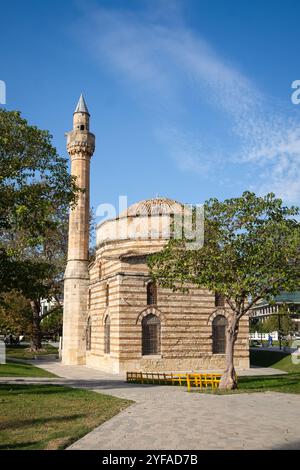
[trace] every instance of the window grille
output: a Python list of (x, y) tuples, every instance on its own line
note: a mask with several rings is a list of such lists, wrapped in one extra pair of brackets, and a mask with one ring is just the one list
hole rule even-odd
[(110, 317), (108, 316), (106, 316), (104, 328), (104, 353), (106, 354), (110, 354)]
[(218, 315), (213, 319), (212, 326), (212, 341), (213, 339), (212, 350), (213, 354), (225, 354), (226, 350), (226, 330), (227, 322), (226, 318), (222, 315)]
[(147, 355), (160, 354), (161, 350), (161, 326), (159, 318), (152, 314), (150, 314), (143, 318), (142, 323), (142, 355)]
[(92, 319), (88, 318), (86, 329), (86, 350), (91, 350), (91, 320)]
[(109, 284), (106, 284), (106, 306), (110, 305), (109, 304)]

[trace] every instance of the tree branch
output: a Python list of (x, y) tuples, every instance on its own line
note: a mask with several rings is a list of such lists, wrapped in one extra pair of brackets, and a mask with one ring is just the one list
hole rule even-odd
[(40, 316), (41, 320), (45, 318), (49, 315), (60, 309), (62, 306), (63, 305), (59, 304), (55, 306), (51, 309), (41, 315)]

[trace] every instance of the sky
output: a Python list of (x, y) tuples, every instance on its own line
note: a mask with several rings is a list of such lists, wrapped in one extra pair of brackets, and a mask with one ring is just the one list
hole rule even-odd
[(96, 150), (91, 162), (91, 203), (95, 211), (99, 204), (108, 203), (117, 206), (120, 194), (128, 197), (128, 204), (158, 196), (171, 198), (187, 203), (201, 203), (211, 197), (222, 199), (239, 196), (247, 189), (262, 195), (272, 191), (287, 204), (300, 204), (300, 107), (291, 102), (292, 82), (300, 79), (298, 48), (300, 41), (299, 19), (300, 4), (298, 0), (161, 0), (43, 0), (0, 0), (0, 79), (6, 82), (6, 109), (19, 109), (29, 123), (50, 131), (59, 153), (67, 157), (64, 133), (72, 129), (72, 115), (82, 91), (91, 115), (91, 130), (96, 136)]

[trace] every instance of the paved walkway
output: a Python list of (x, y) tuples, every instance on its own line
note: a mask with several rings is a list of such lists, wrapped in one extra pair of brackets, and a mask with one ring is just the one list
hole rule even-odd
[[(0, 381), (15, 383), (57, 383), (74, 386), (133, 400), (134, 404), (97, 428), (72, 445), (69, 449), (102, 449), (106, 450), (129, 449), (151, 449), (155, 450), (178, 449), (300, 449), (300, 396), (273, 392), (229, 395), (225, 396), (188, 393), (185, 388), (161, 386), (125, 384), (123, 375), (108, 374), (81, 366), (64, 366), (59, 363), (47, 363), (43, 361), (40, 366), (60, 376), (58, 379), (36, 378), (4, 378)], [(265, 374), (265, 369), (251, 369), (251, 375)], [(272, 373), (279, 371), (267, 369)]]

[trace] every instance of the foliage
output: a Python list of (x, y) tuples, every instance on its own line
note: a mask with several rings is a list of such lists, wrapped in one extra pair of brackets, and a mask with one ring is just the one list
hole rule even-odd
[(205, 203), (204, 247), (192, 251), (187, 248), (186, 241), (174, 239), (170, 241), (164, 250), (149, 257), (149, 266), (153, 279), (162, 286), (182, 290), (191, 284), (223, 294), (226, 300), (228, 318), (227, 341), (227, 367), (222, 379), (221, 387), (236, 387), (233, 359), (234, 344), (237, 338), (240, 318), (263, 297), (268, 300), (282, 291), (291, 291), (299, 288), (300, 272), (300, 252), (299, 248), (300, 234), (300, 225), (296, 218), (300, 210), (295, 207), (287, 207), (271, 193), (261, 198), (250, 192), (244, 192), (241, 197), (229, 199), (221, 202), (216, 199), (211, 199)]
[(250, 320), (250, 332), (253, 333), (257, 332), (260, 333), (267, 333), (274, 330), (269, 330), (267, 326), (266, 327), (266, 322), (264, 322), (260, 319), (255, 318)]
[(77, 189), (74, 178), (68, 174), (67, 160), (59, 156), (51, 143), (51, 136), (49, 132), (30, 125), (21, 116), (19, 112), (0, 109), (0, 292), (19, 289), (28, 300), (47, 295), (47, 289), (44, 285), (43, 280), (52, 276), (54, 268), (51, 262), (44, 257), (37, 256), (46, 250), (45, 241), (50, 234), (55, 232), (68, 212), (68, 206), (76, 201)]
[(43, 336), (47, 335), (56, 336), (61, 336), (62, 334), (63, 316), (62, 307), (55, 311), (51, 314), (45, 317), (41, 323), (41, 328), (42, 334)]
[(2, 304), (0, 306), (0, 330), (1, 334), (26, 335), (30, 335), (32, 331), (32, 312), (30, 302), (18, 292), (14, 291), (3, 294), (2, 300)]
[(268, 317), (265, 322), (265, 328), (269, 331), (278, 331), (281, 336), (286, 336), (290, 334), (295, 328), (294, 323), (289, 313), (288, 308), (285, 304), (279, 307), (278, 313), (273, 314)]
[(291, 291), (298, 287), (300, 270), (299, 262), (300, 256), (299, 243), (300, 237), (299, 224), (294, 217), (299, 213), (299, 209), (295, 207), (288, 208), (282, 205), (282, 201), (278, 199), (271, 193), (264, 197), (258, 197), (249, 192), (244, 192), (241, 198), (233, 198), (221, 202), (216, 199), (210, 199), (205, 205), (205, 227), (204, 246), (197, 250), (185, 250), (185, 240), (171, 240), (164, 250), (149, 257), (149, 264), (153, 277), (163, 285), (174, 289), (182, 287), (187, 282), (206, 287), (225, 295), (234, 311), (238, 308), (238, 313), (245, 312), (255, 303), (262, 298), (270, 299), (283, 290)]
[(30, 125), (21, 116), (19, 112), (0, 109), (0, 294), (3, 303), (3, 293), (17, 291), (30, 301), (32, 312), (32, 347), (37, 350), (40, 346), (40, 298), (56, 300), (56, 308), (60, 308), (59, 297), (61, 293), (67, 243), (67, 226), (69, 206), (76, 203), (77, 194), (79, 190), (73, 177), (68, 174), (68, 160), (59, 156), (52, 144), (49, 132)]

